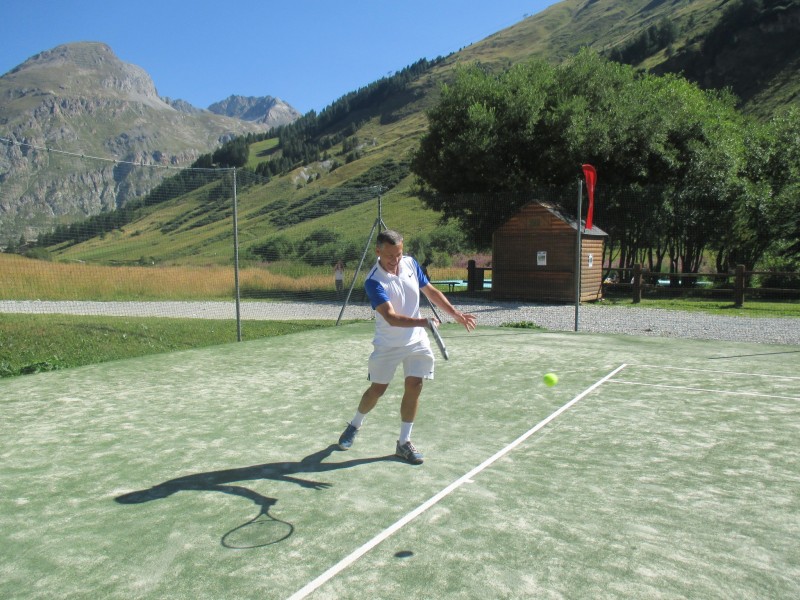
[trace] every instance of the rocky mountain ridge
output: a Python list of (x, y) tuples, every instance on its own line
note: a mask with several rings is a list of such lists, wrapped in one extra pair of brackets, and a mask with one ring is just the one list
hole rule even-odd
[(273, 127), (292, 122), (302, 116), (298, 111), (278, 98), (274, 98), (270, 96), (262, 97), (248, 97), (232, 95), (224, 100), (210, 105), (207, 109), (213, 113), (252, 122), (263, 123), (269, 127)]
[[(199, 109), (182, 100), (161, 98), (151, 77), (140, 67), (121, 61), (107, 44), (92, 42), (66, 44), (35, 55), (0, 78), (0, 247), (10, 240), (30, 239), (57, 223), (68, 222), (124, 205), (129, 200), (148, 191), (170, 171), (164, 169), (138, 170), (136, 175), (114, 163), (120, 161), (165, 167), (183, 167), (232, 138), (249, 133), (260, 133), (298, 118), (297, 110), (272, 97), (250, 99), (248, 119), (218, 111)], [(59, 158), (62, 169), (47, 168), (55, 161), (48, 149), (64, 152)], [(66, 155), (75, 155), (66, 167)], [(101, 157), (107, 161), (77, 157)]]

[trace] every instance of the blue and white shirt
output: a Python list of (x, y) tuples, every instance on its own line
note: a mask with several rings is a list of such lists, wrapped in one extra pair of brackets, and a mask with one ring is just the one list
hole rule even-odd
[[(403, 256), (398, 267), (398, 275), (389, 274), (380, 264), (379, 259), (366, 277), (365, 288), (373, 310), (385, 302), (390, 302), (397, 314), (415, 318), (420, 318), (420, 289), (428, 285), (429, 281), (415, 259), (409, 256)], [(396, 327), (389, 325), (381, 314), (376, 312), (376, 326), (373, 344), (377, 346), (389, 346), (394, 347), (410, 345), (429, 339), (423, 327)]]

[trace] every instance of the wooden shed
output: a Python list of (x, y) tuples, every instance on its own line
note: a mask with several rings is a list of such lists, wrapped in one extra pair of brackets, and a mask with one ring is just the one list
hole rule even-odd
[[(542, 201), (535, 201), (526, 205), (514, 216), (496, 230), (493, 235), (492, 280), (492, 297), (498, 299), (512, 299), (549, 302), (574, 302), (576, 298), (576, 241), (577, 232), (575, 220), (563, 214), (555, 205)], [(580, 296), (580, 301), (594, 301), (602, 298), (602, 266), (603, 248), (607, 234), (594, 225), (582, 235), (582, 246)]]

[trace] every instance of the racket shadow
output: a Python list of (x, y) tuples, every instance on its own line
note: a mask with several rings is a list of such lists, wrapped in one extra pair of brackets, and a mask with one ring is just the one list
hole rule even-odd
[(294, 533), (294, 525), (270, 514), (268, 509), (278, 501), (271, 499), (271, 504), (264, 503), (256, 516), (248, 521), (232, 529), (223, 535), (221, 539), (222, 546), (232, 549), (246, 549), (259, 548), (275, 544), (285, 540)]
[(249, 481), (268, 480), (292, 483), (305, 488), (321, 491), (330, 488), (332, 484), (297, 476), (306, 473), (322, 473), (379, 462), (399, 460), (394, 454), (335, 462), (322, 462), (339, 448), (335, 443), (327, 447), (309, 455), (298, 461), (275, 462), (230, 469), (197, 473), (168, 480), (148, 488), (127, 493), (116, 497), (115, 502), (122, 504), (140, 504), (166, 498), (176, 493), (186, 491), (213, 491), (241, 497), (251, 501), (259, 507), (259, 512), (255, 517), (226, 533), (221, 540), (223, 546), (237, 549), (261, 547), (285, 540), (294, 532), (294, 526), (271, 515), (268, 511), (279, 501), (275, 498), (268, 497), (242, 485), (231, 484)]

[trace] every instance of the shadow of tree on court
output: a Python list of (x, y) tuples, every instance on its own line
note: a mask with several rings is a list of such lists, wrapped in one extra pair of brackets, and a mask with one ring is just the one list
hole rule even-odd
[[(305, 488), (320, 490), (330, 488), (331, 484), (295, 476), (304, 473), (323, 473), (378, 462), (399, 460), (395, 455), (389, 455), (327, 463), (322, 461), (327, 458), (339, 447), (335, 443), (326, 448), (311, 454), (298, 461), (268, 463), (244, 467), (192, 474), (165, 481), (149, 488), (124, 494), (115, 498), (116, 502), (122, 504), (139, 504), (165, 498), (182, 491), (213, 491), (238, 496), (254, 502), (259, 508), (259, 514), (244, 525), (255, 523), (263, 516), (286, 525), (289, 533), (275, 541), (281, 541), (290, 535), (294, 528), (290, 523), (276, 519), (269, 514), (269, 509), (277, 503), (277, 499), (265, 496), (244, 486), (231, 484), (245, 481), (268, 480), (293, 483)], [(223, 537), (223, 545), (230, 547), (225, 541), (230, 532)]]

